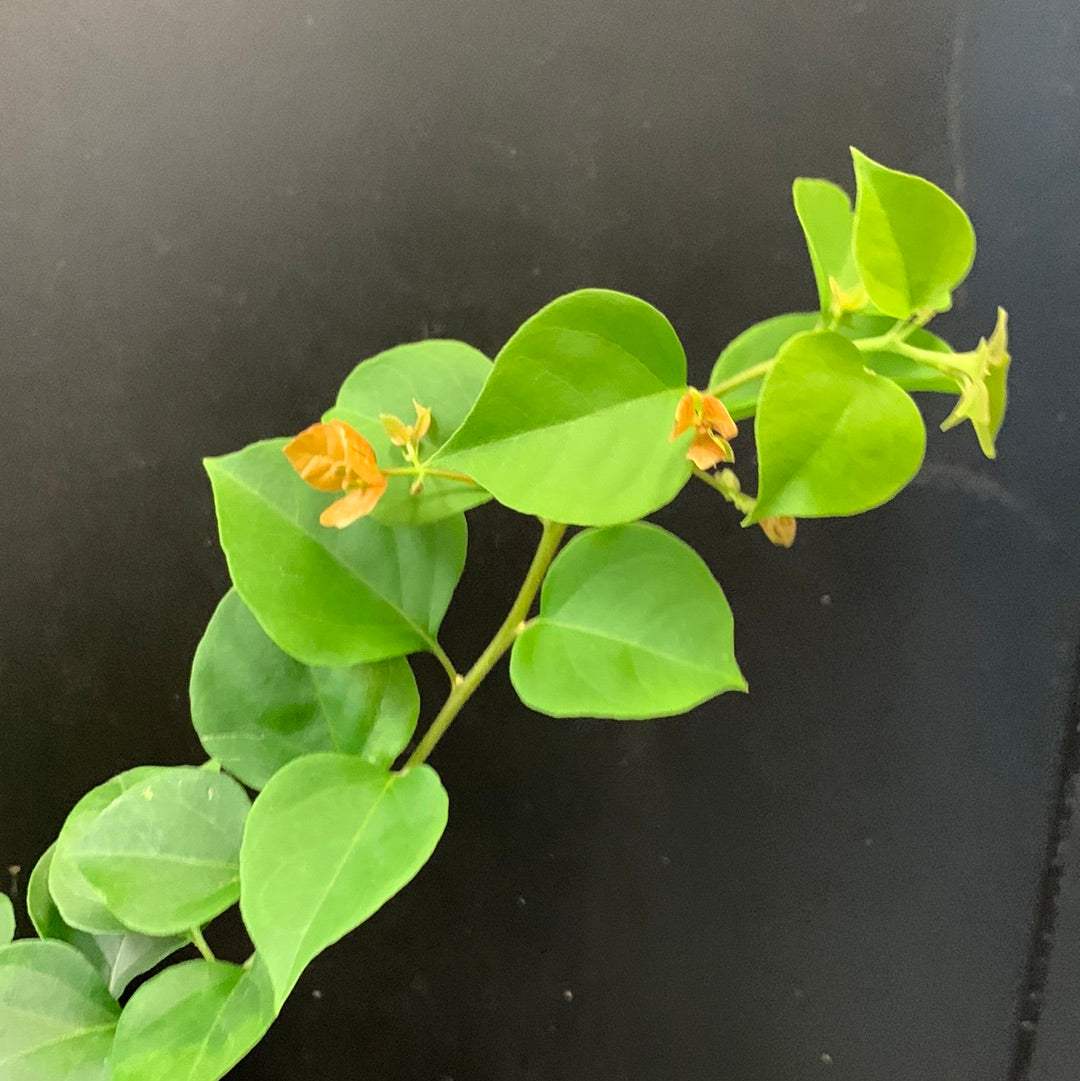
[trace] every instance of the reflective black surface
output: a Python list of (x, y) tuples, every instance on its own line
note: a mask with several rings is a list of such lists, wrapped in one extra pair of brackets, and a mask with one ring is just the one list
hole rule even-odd
[[(755, 5), (685, 0), (309, 0), (0, 0), (0, 377), (3, 385), (0, 616), (0, 865), (18, 865), (16, 889), (82, 791), (128, 765), (199, 759), (185, 704), (190, 655), (226, 580), (200, 457), (309, 424), (359, 358), (400, 341), (445, 334), (493, 351), (520, 321), (554, 295), (588, 283), (639, 292), (667, 313), (684, 339), (699, 384), (727, 339), (760, 317), (812, 304), (813, 287), (788, 191), (798, 173), (848, 181), (847, 144), (948, 186), (972, 213), (981, 243), (974, 274), (940, 331), (961, 345), (990, 330), (997, 302), (1011, 311), (1015, 387), (997, 464), (982, 461), (970, 430), (932, 436), (922, 479), (890, 506), (858, 520), (805, 524), (792, 552), (775, 551), (696, 489), (656, 517), (700, 549), (730, 595), (750, 698), (727, 696), (683, 719), (644, 725), (544, 720), (520, 708), (500, 671), (435, 757), (452, 798), (451, 827), (433, 862), (404, 894), (312, 968), (270, 1035), (235, 1078), (409, 1081), (986, 1081), (1027, 1062), (1026, 997), (1077, 629), (1080, 448), (1080, 244), (1080, 17), (1072, 0), (763, 0)], [(461, 664), (480, 650), (527, 565), (534, 526), (487, 508), (472, 515), (472, 562), (446, 625), (446, 646)], [(1069, 1055), (1068, 1013), (1046, 1009)], [(419, 661), (424, 688), (441, 691), (440, 671)], [(1075, 994), (1080, 967), (1056, 980)]]

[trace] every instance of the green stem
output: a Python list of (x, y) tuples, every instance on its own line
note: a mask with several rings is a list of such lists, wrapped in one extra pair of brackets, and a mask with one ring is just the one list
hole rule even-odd
[(428, 467), (421, 464), (416, 467), (410, 466), (403, 467), (381, 468), (380, 471), (387, 476), (417, 476), (442, 478), (468, 484), (475, 487), (481, 487), (477, 481), (466, 474), (454, 471)]
[(452, 687), (457, 685), (461, 678), (450, 658), (437, 640), (432, 639), (429, 645), (430, 650), (444, 669), (450, 680)]
[(775, 364), (777, 358), (774, 356), (732, 376), (709, 388), (708, 393), (718, 397), (744, 384), (767, 374)]
[(195, 945), (206, 961), (211, 962), (215, 962), (216, 958), (205, 939), (200, 928), (196, 927), (189, 930), (189, 935), (191, 942)]
[(723, 483), (718, 475), (713, 474), (692, 465), (692, 471), (694, 476), (721, 494), (723, 498), (734, 506), (743, 514), (749, 513), (755, 501), (753, 497), (742, 492), (734, 490)]
[(422, 739), (406, 762), (405, 770), (420, 764), (426, 760), (450, 725), (486, 676), (512, 644), (529, 612), (530, 608), (567, 528), (565, 524), (543, 520), (543, 531), (531, 564), (520, 590), (506, 618), (491, 641), (466, 675), (458, 676), (448, 698)]
[[(925, 322), (926, 318), (915, 318), (908, 320), (900, 320), (884, 334), (869, 338), (855, 339), (852, 343), (862, 352), (891, 350), (940, 367), (944, 354), (907, 345), (905, 339)], [(722, 398), (724, 394), (744, 384), (767, 374), (776, 363), (778, 357), (774, 356), (729, 377), (710, 388), (708, 393)], [(831, 329), (834, 321), (822, 329)], [(928, 357), (933, 360), (924, 360)]]

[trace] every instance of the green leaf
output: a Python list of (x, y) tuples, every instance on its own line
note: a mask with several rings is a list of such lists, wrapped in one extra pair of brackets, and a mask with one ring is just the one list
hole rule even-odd
[(70, 855), (87, 881), (98, 891), (109, 911), (129, 929), (153, 936), (171, 935), (201, 926), (236, 902), (239, 895), (239, 848), (250, 801), (240, 785), (226, 774), (212, 774), (194, 766), (162, 769), (112, 802), (73, 846)]
[(822, 312), (829, 312), (833, 299), (829, 281), (831, 276), (844, 291), (857, 288), (861, 281), (852, 250), (852, 232), (854, 217), (849, 198), (842, 188), (824, 179), (797, 178), (793, 185), (793, 198), (795, 209), (804, 233), (813, 268)]
[(680, 714), (727, 690), (747, 689), (734, 656), (732, 614), (722, 591), (701, 558), (683, 542), (655, 525), (637, 524), (586, 532), (573, 539), (555, 560), (543, 584), (539, 615), (514, 642), (510, 668), (512, 682), (523, 702), (531, 708), (555, 716), (589, 716), (628, 719)]
[(219, 1081), (266, 1033), (275, 1016), (272, 992), (264, 969), (258, 962), (248, 971), (228, 963), (196, 960), (167, 969), (140, 987), (126, 1005), (116, 1030), (112, 1081)]
[(310, 960), (368, 918), (414, 877), (433, 852), (447, 821), (447, 796), (435, 772), (425, 765), (394, 775), (350, 755), (317, 754), (295, 760), (276, 774), (257, 798), (247, 824), (241, 855), (241, 913), (251, 938), (268, 971), (279, 1007)]
[(746, 524), (774, 516), (814, 517), (852, 515), (883, 503), (903, 487), (919, 469), (925, 446), (925, 428), (918, 410), (908, 395), (891, 381), (866, 369), (858, 350), (844, 337), (831, 331), (800, 335), (784, 346), (762, 389), (756, 432), (760, 476), (758, 498)]
[(16, 922), (14, 909), (11, 901), (7, 894), (0, 892), (0, 948), (7, 945), (14, 939)]
[(219, 603), (195, 654), (190, 685), (192, 722), (207, 753), (251, 788), (261, 788), (277, 770), (299, 756), (326, 750), (358, 755), (378, 766), (389, 767), (409, 743), (419, 712), (419, 695), (407, 660), (400, 658), (343, 668), (310, 667), (292, 659), (271, 641), (234, 589)]
[(92, 962), (106, 982), (110, 994), (116, 999), (121, 995), (131, 980), (144, 973), (164, 959), (187, 944), (188, 939), (182, 936), (152, 937), (132, 932), (114, 935), (94, 935), (70, 927), (64, 920), (49, 894), (48, 879), (55, 845), (49, 847), (35, 866), (27, 885), (27, 908), (32, 923), (40, 938), (61, 940), (74, 946)]
[(681, 344), (666, 318), (641, 299), (605, 290), (589, 289), (558, 298), (531, 318), (512, 336), (496, 358), (494, 370), (463, 426), (433, 458), (433, 464), (471, 474), (503, 504), (517, 511), (567, 523), (601, 525), (636, 519), (669, 502), (684, 485), (690, 471), (682, 447), (668, 442), (677, 402), (686, 389), (686, 363)]
[(901, 319), (923, 310), (946, 311), (951, 305), (951, 291), (966, 277), (974, 257), (975, 235), (967, 215), (945, 192), (923, 178), (886, 168), (852, 148), (857, 187), (853, 249), (856, 262), (871, 300), (882, 313)]
[(345, 666), (434, 648), (436, 633), (464, 565), (466, 542), (465, 518), (459, 515), (431, 525), (391, 528), (366, 518), (343, 530), (322, 527), (317, 520), (327, 497), (302, 482), (281, 452), (286, 440), (269, 440), (205, 463), (213, 485), (222, 545), (236, 589), (269, 636), (284, 651), (307, 665)]
[(126, 934), (129, 930), (108, 910), (101, 895), (86, 879), (73, 857), (74, 849), (104, 811), (127, 791), (141, 784), (160, 771), (163, 767), (138, 767), (121, 774), (93, 789), (78, 801), (68, 816), (57, 839), (48, 873), (48, 891), (63, 919), (70, 927), (95, 934)]
[[(780, 315), (755, 324), (739, 335), (723, 350), (713, 369), (709, 386), (713, 387), (757, 365), (774, 358), (785, 343), (797, 334), (815, 330), (820, 322), (820, 314), (796, 312)], [(955, 392), (955, 382), (935, 369), (892, 351), (880, 350), (863, 354), (863, 361), (869, 368), (887, 377), (907, 391)], [(745, 419), (755, 414), (764, 376), (758, 376), (722, 394), (722, 400), (735, 420)], [(837, 328), (837, 333), (852, 340), (883, 335), (895, 325), (895, 319), (878, 315), (857, 314), (850, 316), (846, 323)], [(953, 352), (948, 344), (930, 332), (919, 328), (905, 339), (912, 345), (944, 353)]]
[[(400, 449), (391, 443), (379, 418), (386, 413), (411, 424), (415, 416), (413, 399), (432, 410), (431, 428), (419, 447), (422, 462), (442, 446), (463, 422), (491, 372), (493, 363), (476, 349), (459, 341), (429, 340), (398, 346), (362, 362), (343, 383), (334, 407), (325, 414), (322, 420), (339, 419), (350, 424), (371, 443), (380, 466), (387, 468), (406, 464)], [(419, 496), (409, 495), (410, 477), (389, 477), (388, 486), (371, 516), (385, 524), (421, 524), (446, 518), (486, 502), (491, 496), (483, 489), (446, 479), (428, 477)]]
[(0, 1076), (6, 1081), (109, 1081), (108, 1058), (120, 1009), (89, 960), (66, 942), (21, 940), (0, 949)]

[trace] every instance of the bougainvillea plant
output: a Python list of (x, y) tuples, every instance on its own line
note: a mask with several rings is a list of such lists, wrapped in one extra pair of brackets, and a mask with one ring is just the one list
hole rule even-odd
[[(595, 288), (557, 298), (522, 324), (492, 361), (465, 343), (437, 340), (397, 346), (358, 365), (323, 418), (292, 438), (272, 439), (206, 462), (232, 587), (215, 611), (193, 660), (191, 717), (210, 761), (200, 766), (134, 768), (106, 781), (79, 801), (29, 879), (26, 907), (37, 938), (11, 942), (15, 920), (6, 896), (0, 909), (0, 1075), (13, 1081), (216, 1081), (264, 1035), (310, 961), (381, 907), (425, 865), (447, 823), (448, 797), (427, 759), (480, 683), (507, 652), (511, 682), (525, 706), (549, 716), (639, 719), (680, 714), (725, 691), (746, 691), (734, 650), (732, 613), (707, 564), (679, 538), (643, 520), (696, 478), (775, 544), (791, 546), (799, 519), (857, 514), (888, 501), (911, 480), (923, 460), (926, 432), (911, 390), (957, 395), (945, 428), (967, 420), (990, 458), (1005, 409), (1008, 354), (1005, 312), (975, 348), (958, 352), (923, 327), (945, 309), (972, 264), (975, 236), (966, 214), (938, 187), (853, 152), (857, 193), (854, 210), (843, 190), (823, 180), (797, 179), (793, 193), (820, 296), (819, 310), (779, 315), (749, 328), (722, 350), (706, 389), (688, 387), (685, 353), (669, 321), (645, 300)], [(466, 512), (490, 499), (539, 520), (540, 540), (520, 591), (481, 656), (463, 670), (437, 637), (466, 559)], [(448, 694), (421, 737), (413, 740), (421, 705), (407, 656), (426, 650), (446, 669)], [(245, 963), (215, 959), (202, 933), (207, 924), (237, 903), (253, 949)], [(746, 488), (736, 472), (751, 416), (758, 474)], [(200, 955), (161, 966), (192, 943)]]

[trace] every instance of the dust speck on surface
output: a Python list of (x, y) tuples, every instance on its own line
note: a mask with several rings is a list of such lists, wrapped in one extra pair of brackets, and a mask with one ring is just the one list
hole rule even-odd
[(323, 996), (322, 990), (318, 989), (314, 989), (311, 994), (311, 997), (316, 1000), (321, 1000)]
[(832, 605), (832, 599), (831, 594), (826, 593), (826, 594), (821, 595), (820, 600), (821, 605), (826, 607)]
[(834, 1061), (831, 1055), (827, 1053), (822, 1053), (820, 1057), (821, 1063), (826, 1066), (832, 1066)]
[(574, 996), (572, 989), (567, 988), (562, 991), (562, 997), (566, 1003), (572, 1003)]
[(526, 904), (526, 898), (522, 895), (517, 895), (515, 899), (516, 903), (519, 907), (524, 907)]

